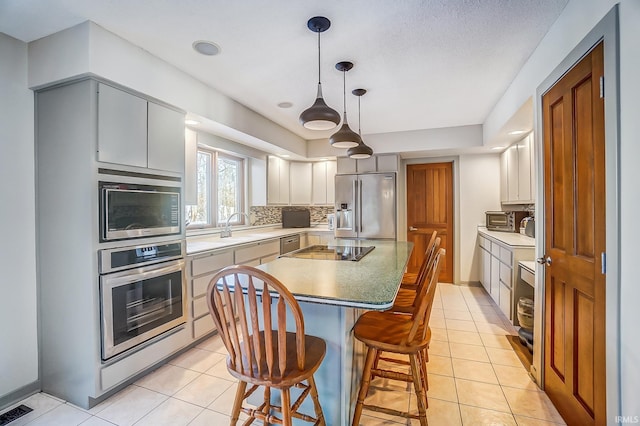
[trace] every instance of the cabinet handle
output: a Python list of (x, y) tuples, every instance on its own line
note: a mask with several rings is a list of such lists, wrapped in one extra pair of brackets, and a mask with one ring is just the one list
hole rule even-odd
[(419, 229), (413, 226), (410, 226), (409, 229), (409, 231), (416, 231)]

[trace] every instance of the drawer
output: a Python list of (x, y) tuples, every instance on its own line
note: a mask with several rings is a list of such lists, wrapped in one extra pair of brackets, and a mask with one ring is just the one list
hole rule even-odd
[(535, 288), (535, 275), (532, 273), (527, 269), (520, 267), (520, 276), (523, 281)]
[(491, 252), (494, 256), (499, 258), (500, 256), (500, 252), (501, 246), (497, 243), (492, 241), (491, 244)]
[(264, 257), (263, 256), (260, 260), (260, 263), (263, 264), (270, 262), (278, 258), (279, 256), (279, 254), (272, 254), (272, 255)]
[(198, 319), (193, 322), (193, 338), (196, 339), (214, 330), (215, 329), (215, 325), (211, 316), (212, 315), (208, 315)]
[(210, 315), (208, 306), (207, 301), (207, 296), (201, 297), (193, 300), (192, 305), (192, 310), (193, 318), (197, 318), (201, 317), (205, 315)]
[(500, 263), (500, 280), (504, 284), (511, 288), (512, 284), (512, 269), (508, 266), (503, 263)]
[(193, 259), (191, 267), (193, 276), (197, 276), (209, 272), (216, 272), (221, 269), (234, 263), (233, 258), (233, 251), (226, 251), (226, 252), (214, 254)]
[(259, 244), (235, 250), (235, 264), (249, 264), (248, 261), (274, 254), (279, 254), (280, 250), (280, 239), (261, 243)]
[(206, 294), (209, 282), (213, 277), (216, 273), (211, 273), (213, 274), (206, 275), (198, 278), (192, 279), (192, 297), (196, 298)]
[(478, 240), (479, 238), (479, 246), (490, 250), (490, 242), (484, 237), (479, 235)]
[(513, 266), (513, 253), (511, 250), (504, 247), (500, 247), (500, 252), (499, 254), (500, 260), (510, 266)]

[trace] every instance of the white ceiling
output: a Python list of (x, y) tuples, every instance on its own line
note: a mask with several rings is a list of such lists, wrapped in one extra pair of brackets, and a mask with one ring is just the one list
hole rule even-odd
[[(347, 75), (347, 108), (351, 127), (357, 130), (357, 99), (349, 92), (360, 87), (369, 90), (362, 100), (362, 134), (384, 133), (476, 124), (481, 124), (569, 0), (326, 0), (322, 1), (266, 0), (225, 1), (216, 0), (0, 0), (0, 31), (25, 42), (29, 42), (85, 21), (90, 20), (166, 61), (306, 139), (328, 137), (333, 131), (319, 132), (306, 130), (298, 122), (299, 113), (310, 106), (315, 97), (317, 74), (317, 36), (306, 28), (310, 16), (327, 16), (333, 24), (322, 36), (322, 80), (325, 99), (335, 110), (342, 111), (342, 74), (334, 68), (335, 63), (347, 59), (356, 65)], [(208, 57), (196, 53), (191, 46), (195, 40), (210, 40), (221, 46), (221, 55)], [(293, 103), (290, 109), (279, 108), (277, 104), (286, 101)]]

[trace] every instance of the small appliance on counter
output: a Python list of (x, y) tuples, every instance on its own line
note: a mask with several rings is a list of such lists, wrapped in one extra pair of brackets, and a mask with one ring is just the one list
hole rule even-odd
[(527, 236), (531, 237), (535, 237), (535, 222), (534, 217), (530, 216), (526, 216), (528, 217), (523, 218), (520, 223), (520, 233)]
[(487, 211), (485, 213), (487, 230), (493, 231), (510, 232), (519, 232), (519, 227), (522, 220), (530, 214), (526, 211)]
[(327, 219), (328, 229), (330, 230), (334, 230), (335, 216), (335, 214), (331, 213), (333, 214), (327, 214)]
[(310, 211), (307, 209), (282, 209), (282, 228), (306, 228), (310, 227)]

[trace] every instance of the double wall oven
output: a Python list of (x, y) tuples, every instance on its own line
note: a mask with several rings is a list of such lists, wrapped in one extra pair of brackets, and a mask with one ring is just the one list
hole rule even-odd
[(100, 169), (98, 187), (100, 204), (99, 213), (99, 239), (101, 248), (98, 252), (99, 269), (101, 336), (101, 354), (104, 361), (153, 340), (186, 322), (185, 249), (182, 224), (181, 178)]

